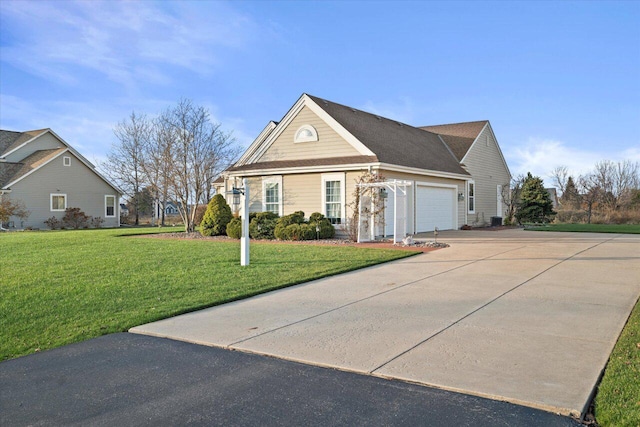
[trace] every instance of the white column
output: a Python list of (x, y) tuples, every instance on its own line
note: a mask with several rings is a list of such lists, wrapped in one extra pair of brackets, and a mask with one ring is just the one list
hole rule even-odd
[(249, 265), (250, 254), (249, 249), (249, 187), (247, 178), (243, 178), (244, 197), (243, 198), (242, 226), (241, 241), (241, 266)]

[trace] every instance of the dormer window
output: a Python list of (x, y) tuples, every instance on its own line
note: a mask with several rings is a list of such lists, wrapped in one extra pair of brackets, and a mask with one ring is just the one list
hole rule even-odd
[(63, 159), (63, 165), (66, 166), (71, 166), (71, 158), (68, 156), (64, 156)]
[(316, 130), (313, 126), (309, 125), (302, 125), (296, 132), (294, 138), (294, 143), (309, 142), (313, 142), (318, 141), (318, 135)]

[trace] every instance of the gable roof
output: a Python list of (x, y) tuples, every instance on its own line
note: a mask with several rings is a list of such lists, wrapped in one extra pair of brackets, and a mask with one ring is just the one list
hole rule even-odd
[(34, 138), (43, 133), (47, 131), (47, 129), (42, 129), (38, 130), (34, 130), (23, 132), (8, 131), (6, 130), (0, 130), (0, 157), (1, 157)]
[(459, 161), (461, 161), (484, 128), (488, 122), (486, 119), (481, 121), (467, 122), (441, 125), (423, 126), (420, 129), (439, 134), (454, 154)]
[(351, 134), (370, 150), (374, 153), (380, 162), (390, 164), (409, 167), (457, 174), (468, 175), (442, 139), (436, 134), (399, 122), (339, 104), (313, 96), (307, 96), (332, 117)]
[(57, 157), (61, 154), (69, 150), (66, 148), (59, 148), (57, 149), (38, 150), (28, 156), (20, 162), (10, 163), (12, 162), (4, 162), (0, 163), (0, 175), (2, 178), (0, 181), (0, 188), (4, 188), (23, 178), (35, 170)]

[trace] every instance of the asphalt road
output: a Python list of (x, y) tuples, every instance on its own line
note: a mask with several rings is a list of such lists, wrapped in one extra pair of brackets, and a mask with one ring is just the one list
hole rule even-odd
[(126, 333), (119, 333), (0, 363), (0, 426), (42, 425), (258, 425), (262, 426), (283, 425), (390, 425), (477, 426), (580, 426), (575, 420), (523, 406), (445, 391), (408, 383), (296, 363), (263, 356)]

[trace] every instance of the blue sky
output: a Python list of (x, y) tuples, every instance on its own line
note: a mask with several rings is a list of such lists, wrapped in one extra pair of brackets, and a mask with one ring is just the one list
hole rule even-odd
[(133, 111), (155, 114), (185, 97), (209, 108), (214, 119), (234, 134), (239, 143), (246, 147), (270, 120), (279, 120), (304, 92), (411, 124), (415, 126), (489, 119), (514, 176), (529, 171), (544, 177), (556, 165), (566, 165), (576, 173), (584, 172), (601, 159), (640, 161), (640, 1), (541, 2), (321, 2), (106, 1), (1, 1), (0, 6), (0, 128), (14, 131), (50, 127), (90, 159), (101, 161), (115, 139), (111, 129)]

